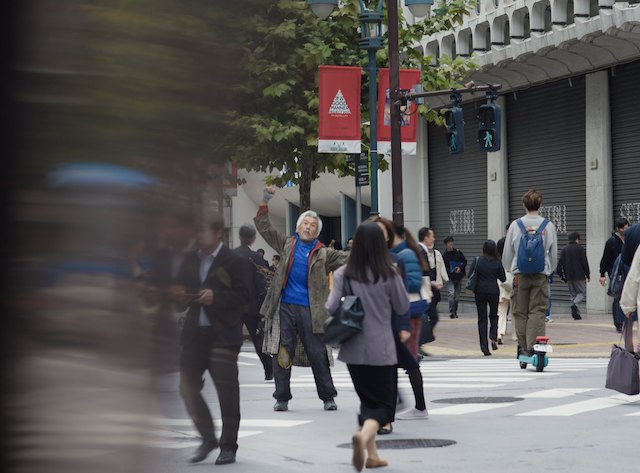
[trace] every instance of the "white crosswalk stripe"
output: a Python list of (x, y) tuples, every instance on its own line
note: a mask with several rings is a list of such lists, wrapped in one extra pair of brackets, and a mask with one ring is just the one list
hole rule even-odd
[[(155, 427), (151, 430), (148, 438), (145, 443), (148, 447), (155, 448), (171, 449), (194, 448), (200, 445), (201, 442), (199, 433), (195, 430), (192, 420), (187, 418), (154, 418), (149, 420)], [(278, 428), (290, 428), (310, 423), (310, 420), (255, 419), (241, 419), (240, 428), (238, 435), (240, 439), (264, 433), (269, 429)], [(220, 435), (220, 427), (219, 422), (216, 425), (216, 433), (219, 438)]]

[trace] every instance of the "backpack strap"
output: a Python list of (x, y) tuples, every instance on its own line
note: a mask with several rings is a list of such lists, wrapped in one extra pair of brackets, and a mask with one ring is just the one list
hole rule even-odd
[[(536, 232), (536, 234), (540, 234), (545, 228), (549, 222), (549, 220), (545, 218), (544, 217), (543, 221)], [(528, 232), (521, 219), (517, 219), (518, 226), (520, 227), (521, 231), (525, 234), (529, 233)]]
[(542, 233), (545, 228), (549, 222), (549, 220), (545, 218), (540, 226), (537, 231), (537, 233)]

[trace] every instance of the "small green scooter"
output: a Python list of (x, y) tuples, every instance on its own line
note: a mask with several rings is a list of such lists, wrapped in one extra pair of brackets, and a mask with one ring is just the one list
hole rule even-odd
[(519, 359), (521, 369), (526, 369), (529, 363), (530, 364), (535, 367), (537, 372), (542, 372), (548, 364), (549, 359), (547, 354), (553, 352), (552, 346), (548, 343), (549, 337), (545, 336), (536, 336), (536, 342), (533, 347), (534, 353), (530, 356), (522, 353), (518, 355), (518, 361)]

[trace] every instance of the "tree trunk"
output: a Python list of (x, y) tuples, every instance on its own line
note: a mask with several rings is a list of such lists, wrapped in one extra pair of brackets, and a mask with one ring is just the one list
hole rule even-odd
[(310, 202), (311, 184), (314, 178), (315, 171), (313, 158), (303, 157), (301, 160), (299, 186), (299, 201), (300, 213), (310, 209)]

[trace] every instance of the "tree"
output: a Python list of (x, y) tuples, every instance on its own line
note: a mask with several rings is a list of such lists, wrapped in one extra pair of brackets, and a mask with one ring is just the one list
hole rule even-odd
[[(317, 73), (319, 65), (357, 65), (364, 67), (367, 61), (366, 53), (359, 49), (358, 17), (359, 9), (357, 0), (348, 0), (326, 20), (317, 19), (303, 0), (272, 0), (259, 7), (243, 24), (245, 52), (243, 63), (246, 73), (245, 81), (238, 83), (234, 91), (242, 97), (237, 108), (229, 113), (229, 129), (219, 136), (218, 151), (236, 161), (240, 167), (263, 172), (282, 171), (281, 176), (269, 178), (271, 183), (282, 186), (290, 180), (299, 185), (301, 210), (309, 209), (311, 183), (322, 172), (336, 172), (344, 176), (353, 172), (346, 164), (345, 155), (317, 153), (318, 112)], [(434, 10), (430, 19), (409, 26), (400, 13), (400, 49), (403, 54), (402, 67), (421, 67), (425, 90), (444, 89), (459, 86), (459, 82), (475, 66), (470, 59), (460, 57), (453, 59), (442, 58), (438, 67), (430, 66), (431, 58), (424, 57), (414, 46), (425, 35), (448, 29), (460, 22), (474, 2), (467, 0), (453, 0)], [(368, 121), (368, 81), (363, 81), (362, 120)], [(430, 120), (440, 120), (439, 113), (422, 106), (419, 110)], [(378, 65), (386, 68), (388, 54), (386, 48), (377, 52)], [(363, 130), (365, 148), (368, 142), (368, 128)], [(389, 165), (381, 159), (380, 168), (384, 171)]]

